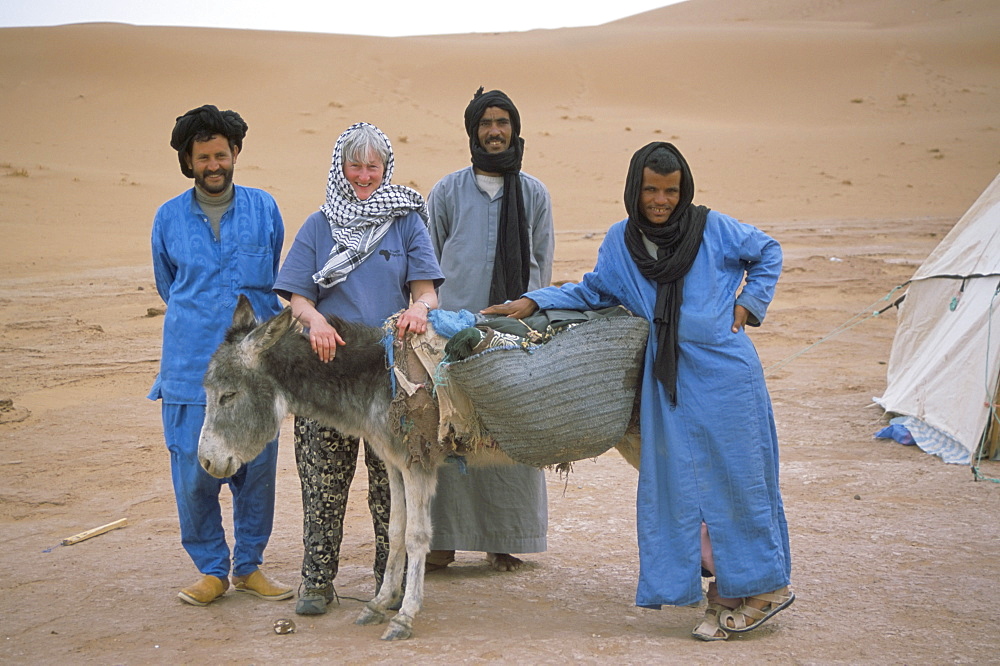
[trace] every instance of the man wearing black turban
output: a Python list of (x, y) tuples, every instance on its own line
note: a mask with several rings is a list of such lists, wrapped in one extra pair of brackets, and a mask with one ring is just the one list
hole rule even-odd
[[(232, 184), (236, 161), (241, 152), (248, 126), (237, 112), (204, 105), (177, 118), (170, 140), (183, 174), (194, 181), (195, 186), (160, 206), (155, 216), (152, 232), (153, 265), (157, 290), (166, 304), (160, 370), (148, 398), (162, 401), (162, 416), (180, 522), (182, 544), (203, 576), (198, 582), (181, 590), (178, 597), (186, 603), (203, 606), (223, 595), (230, 585), (230, 573), (235, 589), (271, 601), (291, 598), (292, 589), (267, 579), (259, 569), (272, 528), (278, 439), (270, 442), (261, 455), (227, 479), (217, 480), (202, 469), (196, 453), (207, 400), (202, 382), (211, 355), (220, 344), (232, 318), (239, 293), (248, 296), (258, 317), (270, 317), (281, 310), (272, 288), (277, 273), (284, 233), (282, 218), (274, 199), (264, 191)], [(235, 546), (231, 555), (222, 523), (219, 495), (223, 481), (232, 491)]]
[(640, 425), (642, 446), (637, 499), (637, 523), (640, 565), (636, 604), (648, 608), (692, 605), (702, 600), (701, 576), (710, 577), (705, 615), (692, 633), (698, 640), (717, 641), (754, 629), (792, 603), (789, 539), (778, 479), (778, 445), (773, 414), (759, 358), (744, 327), (761, 325), (783, 265), (780, 245), (761, 230), (693, 202), (695, 188), (691, 170), (681, 153), (670, 143), (653, 142), (634, 152), (623, 192), (628, 218), (611, 226), (599, 250), (597, 264), (579, 283), (540, 289), (510, 303), (489, 308), (484, 313), (524, 318), (538, 308), (591, 310), (620, 304), (651, 322), (641, 388)]
[[(433, 187), (428, 198), (431, 236), (446, 279), (439, 292), (441, 308), (476, 312), (490, 305), (517, 298), (527, 291), (551, 284), (554, 233), (549, 192), (539, 180), (521, 171), (524, 148), (519, 111), (508, 96), (499, 90), (484, 92), (480, 86), (464, 112), (464, 122), (471, 154), (471, 166), (445, 176)], [(464, 474), (450, 466), (442, 468), (432, 506), (433, 535), (428, 568), (439, 568), (454, 560), (454, 550), (486, 552), (492, 566), (498, 570), (514, 570), (523, 562), (510, 554), (540, 552), (546, 550), (547, 502), (543, 472), (523, 465), (515, 467), (477, 468)]]

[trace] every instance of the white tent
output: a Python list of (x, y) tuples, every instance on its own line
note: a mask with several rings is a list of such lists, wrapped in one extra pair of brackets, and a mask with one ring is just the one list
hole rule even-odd
[(905, 426), (921, 449), (954, 463), (969, 463), (977, 451), (996, 413), (1000, 346), (1000, 176), (997, 177), (913, 275), (900, 308), (896, 333), (891, 350), (885, 394), (874, 400), (888, 412), (901, 415), (891, 422)]

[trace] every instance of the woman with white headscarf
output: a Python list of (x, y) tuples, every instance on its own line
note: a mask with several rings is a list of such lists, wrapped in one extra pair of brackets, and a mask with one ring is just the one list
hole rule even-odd
[[(294, 314), (308, 329), (312, 348), (323, 362), (332, 362), (344, 341), (325, 316), (332, 314), (348, 321), (379, 327), (392, 314), (404, 310), (397, 322), (398, 335), (426, 332), (428, 311), (437, 307), (436, 287), (444, 281), (427, 229), (427, 210), (422, 196), (411, 188), (391, 184), (394, 167), (393, 149), (387, 137), (374, 125), (357, 122), (340, 135), (334, 149), (324, 205), (303, 223), (280, 271), (273, 290), (290, 303)], [(296, 459), (302, 488), (304, 557), (302, 569), (303, 587), (295, 610), (300, 615), (322, 614), (336, 596), (332, 581), (337, 574), (348, 490), (355, 471), (360, 444), (359, 439), (296, 416), (294, 432)], [(369, 481), (368, 501), (376, 537), (375, 579), (380, 587), (388, 555), (389, 486), (385, 465), (365, 446), (365, 458)]]

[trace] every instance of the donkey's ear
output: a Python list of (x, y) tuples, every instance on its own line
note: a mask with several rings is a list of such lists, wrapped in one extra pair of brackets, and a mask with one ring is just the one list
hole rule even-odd
[(292, 327), (295, 321), (290, 307), (286, 307), (281, 313), (258, 326), (246, 336), (240, 344), (241, 349), (250, 361), (255, 361), (258, 355), (272, 346)]
[(238, 301), (234, 312), (232, 326), (234, 328), (253, 328), (256, 324), (256, 317), (251, 303), (247, 296), (242, 293), (238, 295)]

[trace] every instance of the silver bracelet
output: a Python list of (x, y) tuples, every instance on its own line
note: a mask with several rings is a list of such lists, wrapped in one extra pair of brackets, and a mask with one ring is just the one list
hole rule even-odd
[(419, 303), (424, 305), (427, 309), (428, 312), (432, 310), (432, 306), (425, 301), (423, 300), (418, 300), (414, 303)]

